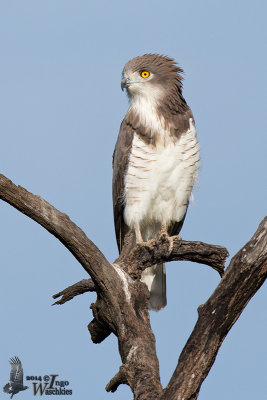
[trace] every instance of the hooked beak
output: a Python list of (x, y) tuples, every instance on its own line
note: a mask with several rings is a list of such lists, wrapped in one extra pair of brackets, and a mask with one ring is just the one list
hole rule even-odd
[(121, 81), (121, 86), (122, 92), (125, 88), (127, 89), (130, 85), (130, 79), (128, 78), (123, 78)]

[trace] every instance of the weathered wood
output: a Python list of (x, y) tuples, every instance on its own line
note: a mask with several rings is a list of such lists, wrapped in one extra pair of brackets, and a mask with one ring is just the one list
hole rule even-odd
[[(217, 271), (222, 278), (224, 271), (224, 267), (225, 261), (228, 256), (228, 251), (224, 247), (208, 244), (201, 242), (193, 242), (183, 241), (176, 236), (169, 238), (161, 238), (157, 241), (153, 240), (141, 245), (139, 244), (132, 249), (128, 255), (123, 253), (116, 261), (116, 263), (126, 270), (133, 279), (140, 278), (142, 271), (151, 265), (163, 262), (177, 260), (187, 260), (208, 265)], [(85, 279), (72, 285), (60, 292), (54, 295), (53, 298), (57, 298), (63, 296), (60, 300), (53, 304), (62, 304), (83, 293), (88, 292), (95, 291), (95, 286), (92, 280), (89, 279)], [(171, 251), (169, 248), (170, 240), (174, 242)]]
[[(131, 276), (136, 276), (136, 273), (139, 273), (139, 277), (144, 269), (152, 265), (176, 260), (183, 261), (190, 261), (208, 265), (217, 271), (223, 277), (225, 261), (229, 254), (226, 248), (221, 246), (208, 244), (201, 242), (183, 241), (179, 236), (167, 237), (164, 235), (157, 240), (152, 240), (146, 243), (139, 244), (132, 249), (128, 255), (127, 261), (129, 272)], [(125, 261), (125, 256), (122, 256), (123, 260)], [(116, 261), (119, 262), (120, 258)]]
[(125, 369), (128, 384), (138, 400), (155, 399), (159, 397), (162, 392), (159, 375), (159, 369), (155, 346), (155, 339), (150, 326), (147, 304), (148, 292), (146, 286), (137, 280), (132, 280), (119, 265), (109, 263), (101, 252), (86, 236), (83, 231), (72, 222), (67, 215), (60, 212), (43, 199), (14, 184), (4, 176), (0, 174), (0, 198), (10, 204), (41, 225), (61, 241), (70, 251), (92, 278), (97, 294), (97, 300), (92, 307), (94, 319), (89, 326), (93, 342), (100, 342), (112, 331), (118, 338), (120, 355)]
[(63, 290), (52, 296), (55, 299), (61, 296), (62, 296), (62, 298), (54, 303), (52, 304), (55, 305), (61, 305), (68, 301), (72, 300), (74, 297), (82, 294), (88, 292), (94, 292), (96, 291), (95, 286), (92, 280), (93, 279), (84, 279), (68, 287)]
[[(223, 274), (225, 260), (228, 255), (226, 248), (198, 242), (183, 241), (179, 238), (162, 236), (158, 240), (138, 245), (131, 250), (131, 234), (125, 241), (126, 245), (120, 256), (113, 264), (109, 263), (101, 252), (86, 236), (83, 231), (72, 222), (67, 215), (60, 212), (43, 199), (14, 184), (4, 176), (0, 174), (0, 198), (8, 203), (41, 225), (62, 242), (90, 275), (91, 279), (81, 281), (56, 294), (54, 298), (63, 297), (55, 303), (62, 304), (77, 295), (89, 291), (97, 291), (97, 300), (91, 307), (94, 317), (88, 326), (93, 343), (101, 343), (111, 332), (117, 336), (122, 364), (119, 371), (105, 388), (109, 391), (115, 391), (120, 384), (129, 384), (136, 400), (172, 400), (177, 399), (192, 400), (197, 398), (201, 385), (210, 370), (222, 341), (250, 299), (266, 279), (267, 259), (266, 253), (267, 233), (267, 217), (262, 223), (252, 239), (232, 260), (224, 275)], [(199, 307), (199, 319), (180, 357), (176, 368), (167, 388), (163, 391), (160, 381), (158, 360), (156, 356), (155, 339), (151, 328), (147, 306), (149, 294), (146, 285), (140, 282), (141, 271), (156, 263), (173, 260), (188, 260), (208, 265), (218, 271), (223, 278), (214, 293), (204, 305)]]
[(192, 333), (179, 358), (178, 364), (172, 377), (161, 399), (168, 400), (178, 399), (189, 400), (193, 400), (197, 398), (202, 383), (208, 374), (210, 369), (214, 362), (218, 351), (226, 335), (238, 318), (247, 304), (264, 282), (267, 276), (267, 216), (260, 225), (257, 231), (252, 238), (232, 259), (221, 281), (206, 303), (198, 308), (199, 317)]

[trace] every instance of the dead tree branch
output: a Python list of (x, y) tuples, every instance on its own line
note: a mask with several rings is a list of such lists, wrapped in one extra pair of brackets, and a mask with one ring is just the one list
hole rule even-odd
[(155, 399), (161, 395), (162, 389), (160, 382), (158, 361), (155, 348), (155, 339), (150, 326), (147, 304), (148, 292), (146, 286), (137, 280), (133, 281), (119, 265), (109, 263), (100, 251), (86, 236), (83, 231), (72, 222), (67, 215), (60, 212), (40, 197), (32, 194), (23, 188), (14, 184), (4, 176), (0, 174), (0, 198), (37, 222), (61, 241), (81, 264), (91, 277), (94, 283), (97, 294), (96, 303), (91, 305), (94, 317), (93, 321), (88, 326), (93, 342), (98, 343), (104, 340), (112, 331), (118, 338), (120, 355), (125, 369), (125, 375), (122, 383), (126, 382), (131, 387), (136, 399), (144, 400)]
[(94, 292), (96, 291), (95, 286), (92, 280), (93, 279), (84, 279), (68, 287), (54, 295), (53, 296), (54, 300), (55, 299), (61, 296), (63, 297), (52, 305), (61, 305), (68, 301), (72, 300), (74, 297), (83, 294), (87, 292)]
[(208, 374), (210, 369), (214, 362), (218, 351), (226, 335), (238, 318), (247, 304), (264, 282), (267, 276), (267, 216), (261, 223), (258, 229), (252, 238), (232, 259), (222, 279), (217, 287), (206, 303), (198, 308), (199, 317), (192, 333), (181, 354), (175, 371), (162, 397), (163, 400), (176, 399), (197, 399), (201, 384)]
[[(127, 258), (127, 263), (129, 266), (129, 272), (131, 276), (135, 277), (137, 272), (140, 271), (140, 275), (143, 270), (152, 265), (164, 262), (168, 262), (177, 260), (182, 261), (190, 261), (208, 265), (217, 271), (222, 276), (224, 272), (225, 261), (229, 254), (226, 248), (221, 246), (208, 244), (200, 242), (187, 241), (181, 240), (179, 236), (175, 236), (171, 237), (161, 236), (158, 241), (152, 240), (141, 245), (139, 244), (133, 248)], [(125, 263), (125, 256), (121, 258)], [(116, 261), (116, 262), (120, 262), (120, 258)]]
[(67, 215), (60, 212), (43, 199), (30, 193), (21, 187), (15, 185), (4, 176), (0, 174), (0, 198), (8, 203), (41, 225), (62, 242), (90, 275), (91, 279), (81, 281), (56, 294), (53, 298), (63, 297), (55, 303), (62, 304), (79, 294), (89, 291), (97, 291), (97, 300), (91, 307), (94, 317), (88, 327), (93, 343), (100, 343), (112, 332), (118, 337), (119, 349), (122, 361), (122, 365), (119, 371), (106, 387), (107, 391), (115, 391), (120, 384), (129, 384), (136, 400), (164, 399), (169, 400), (180, 398), (191, 400), (196, 399), (202, 382), (210, 370), (223, 339), (240, 314), (247, 303), (265, 280), (267, 265), (266, 256), (267, 218), (263, 221), (253, 238), (232, 260), (220, 284), (207, 302), (199, 308), (199, 319), (180, 357), (175, 372), (164, 392), (160, 382), (158, 361), (155, 348), (155, 340), (150, 324), (147, 303), (149, 294), (146, 285), (139, 280), (142, 270), (161, 261), (186, 260), (207, 264), (219, 272), (222, 277), (226, 257), (228, 253), (225, 248), (198, 242), (181, 241), (178, 237), (162, 237), (158, 240), (140, 245), (129, 251), (130, 246), (125, 246), (121, 255), (113, 264), (109, 263), (101, 252), (86, 236), (83, 231), (72, 222)]

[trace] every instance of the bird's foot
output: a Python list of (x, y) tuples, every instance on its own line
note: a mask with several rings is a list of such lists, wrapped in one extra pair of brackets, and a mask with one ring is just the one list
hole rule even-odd
[(168, 233), (167, 224), (165, 223), (164, 222), (161, 226), (161, 230), (159, 236), (159, 238), (166, 236), (169, 237)]
[(153, 246), (156, 240), (152, 239), (148, 240), (149, 241), (144, 241), (142, 236), (141, 231), (139, 226), (136, 226), (135, 230), (136, 240), (136, 244), (140, 246), (154, 247)]
[(155, 240), (153, 239), (151, 239), (147, 241), (138, 241), (136, 244), (136, 245), (148, 247), (153, 247), (155, 243)]
[(172, 237), (174, 236), (169, 236), (167, 229), (167, 228), (166, 224), (162, 224), (161, 230), (159, 236), (159, 240), (165, 242), (163, 241), (168, 241), (169, 243), (169, 249), (168, 251), (170, 255), (172, 251), (173, 250), (174, 240), (181, 240), (181, 237), (177, 235), (178, 236)]
[(173, 237), (168, 235), (168, 233), (161, 233), (159, 237), (159, 240), (163, 242), (166, 242), (167, 241), (169, 245), (168, 253), (170, 254), (172, 252), (173, 248), (173, 239), (174, 241)]

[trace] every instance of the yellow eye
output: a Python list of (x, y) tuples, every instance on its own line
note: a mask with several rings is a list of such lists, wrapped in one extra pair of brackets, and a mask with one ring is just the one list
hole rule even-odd
[(149, 77), (150, 76), (150, 72), (146, 70), (144, 70), (140, 72), (141, 77), (145, 79)]

